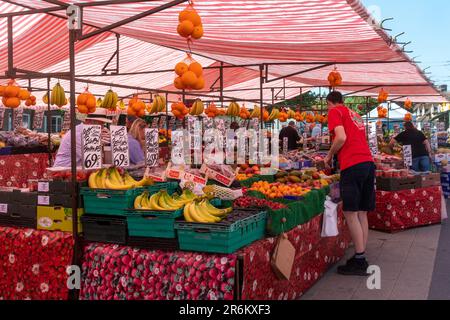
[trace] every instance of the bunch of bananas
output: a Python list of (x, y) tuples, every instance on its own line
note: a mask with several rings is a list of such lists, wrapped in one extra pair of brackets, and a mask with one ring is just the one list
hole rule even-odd
[(125, 110), (126, 108), (125, 104), (123, 100), (120, 100), (119, 105), (119, 109), (121, 110)]
[(289, 109), (287, 113), (288, 117), (288, 119), (294, 119), (296, 115), (294, 111), (291, 109)]
[(134, 208), (137, 209), (149, 210), (158, 211), (174, 211), (182, 208), (189, 203), (195, 200), (196, 196), (189, 189), (185, 189), (181, 195), (176, 195), (170, 196), (166, 190), (162, 190), (150, 196), (149, 192), (145, 192), (136, 198), (134, 202)]
[(122, 175), (117, 168), (111, 168), (107, 169), (101, 169), (92, 173), (89, 177), (88, 182), (89, 187), (93, 189), (99, 189), (122, 190), (128, 190), (133, 188), (146, 186), (153, 185), (154, 181), (150, 178), (145, 177), (141, 180), (137, 181), (130, 176), (126, 171)]
[(251, 114), (250, 113), (250, 118), (260, 118), (261, 114), (261, 108), (259, 106), (255, 105), (253, 110)]
[(275, 108), (273, 108), (269, 116), (269, 121), (273, 121), (277, 119), (278, 119), (278, 118), (280, 111), (279, 109)]
[(103, 102), (101, 98), (98, 98), (96, 102), (96, 104), (97, 108), (101, 107), (101, 106)]
[(220, 209), (213, 206), (207, 199), (205, 199), (198, 201), (193, 201), (185, 205), (183, 212), (184, 217), (187, 222), (208, 223), (216, 223), (222, 221), (232, 210), (232, 208)]
[[(57, 105), (55, 106), (61, 107), (67, 104), (67, 100), (65, 96), (65, 92), (63, 87), (61, 86), (59, 82), (53, 87), (53, 88), (51, 92), (51, 97), (50, 101), (52, 105)], [(48, 102), (48, 98), (47, 96), (47, 100)], [(46, 102), (44, 101), (44, 103), (48, 103)]]
[(111, 90), (111, 89), (109, 90), (108, 90), (103, 99), (101, 103), (100, 107), (103, 108), (111, 110), (115, 110), (117, 106), (117, 104), (119, 100), (117, 93)]
[(226, 115), (229, 116), (239, 116), (240, 112), (240, 106), (235, 102), (231, 102), (227, 109)]
[(158, 95), (157, 94), (154, 98), (149, 110), (148, 110), (150, 114), (152, 114), (160, 112), (164, 112), (166, 108), (166, 101), (165, 97)]
[(191, 108), (189, 114), (193, 116), (197, 116), (202, 114), (204, 110), (204, 106), (203, 102), (199, 99), (196, 99)]

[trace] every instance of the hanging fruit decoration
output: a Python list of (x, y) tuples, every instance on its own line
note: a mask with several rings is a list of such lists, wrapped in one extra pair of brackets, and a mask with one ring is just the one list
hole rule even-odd
[(262, 113), (263, 119), (264, 122), (269, 122), (270, 116), (269, 112), (264, 108), (263, 109)]
[(405, 108), (408, 110), (410, 110), (412, 107), (412, 101), (408, 98), (407, 98), (404, 104)]
[(291, 109), (289, 109), (287, 113), (288, 117), (288, 119), (294, 119), (295, 117), (295, 111), (294, 111)]
[(171, 106), (171, 111), (174, 116), (178, 119), (181, 120), (185, 118), (188, 113), (189, 115), (189, 110), (183, 102), (179, 101), (180, 102), (174, 103)]
[(194, 103), (193, 103), (191, 108), (189, 114), (193, 116), (198, 116), (202, 114), (204, 110), (204, 105), (201, 99), (196, 99)]
[(406, 122), (410, 122), (414, 119), (413, 118), (411, 113), (407, 113), (404, 118), (404, 121)]
[(387, 118), (387, 114), (388, 112), (387, 108), (385, 108), (381, 106), (377, 107), (378, 114), (378, 118)]
[(117, 93), (115, 92), (111, 89), (109, 89), (102, 100), (101, 99), (100, 107), (103, 108), (114, 111), (116, 110), (118, 101), (119, 99)]
[(15, 108), (20, 107), (21, 101), (25, 101), (29, 99), (31, 95), (29, 91), (25, 89), (21, 89), (13, 79), (11, 79), (6, 86), (0, 86), (0, 96), (2, 96), (2, 102), (5, 107), (10, 108)]
[(245, 120), (249, 119), (251, 114), (247, 108), (246, 109), (245, 105), (244, 103), (240, 109), (239, 113), (239, 117), (244, 120)]
[(145, 114), (146, 105), (145, 104), (142, 100), (139, 99), (137, 95), (136, 95), (131, 99), (130, 99), (127, 110), (127, 114), (131, 116), (143, 117)]
[(203, 69), (201, 64), (192, 59), (192, 57), (188, 54), (185, 60), (178, 63), (175, 67), (175, 72), (177, 76), (174, 81), (174, 87), (180, 90), (186, 89), (191, 90), (202, 90), (205, 85), (205, 81), (203, 77)]
[(380, 93), (379, 91), (378, 99), (378, 103), (384, 103), (388, 100), (388, 96), (389, 96), (388, 92), (383, 89), (381, 89)]
[(150, 114), (155, 114), (159, 112), (164, 112), (166, 109), (166, 101), (165, 97), (159, 95), (155, 95), (153, 99), (153, 102), (150, 104), (148, 109), (147, 109)]
[(331, 87), (334, 88), (338, 86), (342, 85), (343, 80), (341, 74), (337, 71), (337, 67), (335, 67), (334, 70), (329, 73), (328, 77), (328, 81)]
[(119, 109), (123, 110), (127, 109), (126, 108), (125, 104), (123, 100), (120, 100), (119, 105)]
[(295, 114), (294, 119), (298, 122), (300, 122), (304, 120), (301, 113), (298, 111), (296, 111)]
[(284, 110), (280, 112), (278, 118), (279, 121), (282, 122), (286, 122), (288, 119), (288, 115)]
[(55, 105), (59, 107), (61, 107), (67, 104), (67, 100), (65, 96), (65, 92), (63, 87), (61, 86), (59, 82), (53, 87), (53, 88), (51, 92), (50, 101), (51, 105)]
[(278, 119), (280, 112), (280, 110), (276, 108), (273, 108), (269, 116), (269, 120), (267, 121), (271, 122), (277, 119)]
[(203, 27), (201, 18), (195, 9), (192, 1), (179, 15), (179, 23), (177, 29), (178, 34), (183, 37), (189, 39), (194, 39), (199, 40), (203, 35)]
[(229, 116), (235, 116), (233, 117), (239, 116), (240, 112), (240, 106), (235, 102), (231, 102), (228, 107), (227, 110), (226, 115)]
[(210, 118), (214, 118), (218, 116), (218, 109), (213, 102), (209, 104), (209, 105), (205, 110), (205, 114)]
[(95, 96), (91, 93), (90, 93), (88, 88), (86, 88), (85, 92), (80, 94), (77, 98), (77, 101), (76, 101), (78, 112), (85, 114), (89, 114), (95, 112), (97, 106), (97, 102)]
[(32, 95), (30, 95), (29, 99), (26, 100), (25, 103), (26, 106), (35, 106), (36, 104), (36, 97)]

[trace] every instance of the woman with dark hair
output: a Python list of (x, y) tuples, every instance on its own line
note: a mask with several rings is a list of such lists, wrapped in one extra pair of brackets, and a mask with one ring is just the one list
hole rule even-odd
[(411, 145), (412, 155), (412, 170), (419, 172), (426, 172), (431, 170), (431, 163), (430, 159), (431, 151), (430, 143), (424, 134), (419, 130), (415, 128), (412, 122), (405, 122), (404, 124), (405, 130), (398, 135), (392, 139), (390, 143), (391, 147), (397, 142), (403, 145)]

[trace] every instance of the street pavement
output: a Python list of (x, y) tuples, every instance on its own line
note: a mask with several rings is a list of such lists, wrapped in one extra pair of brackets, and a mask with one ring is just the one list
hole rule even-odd
[[(366, 277), (342, 276), (336, 273), (337, 266), (343, 263), (355, 253), (352, 247), (347, 250), (346, 256), (323, 276), (316, 285), (315, 285), (302, 296), (300, 300), (450, 300), (450, 221), (446, 220), (440, 225), (429, 226), (407, 230), (399, 233), (390, 234), (374, 231), (370, 231), (367, 253), (369, 264), (379, 266), (381, 274), (381, 289), (368, 290)], [(449, 210), (449, 202), (446, 206)]]

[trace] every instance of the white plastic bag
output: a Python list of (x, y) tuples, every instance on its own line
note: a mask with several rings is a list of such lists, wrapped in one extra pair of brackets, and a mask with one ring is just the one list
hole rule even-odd
[(447, 219), (448, 218), (447, 213), (446, 201), (443, 195), (442, 196), (442, 200), (441, 204), (442, 202), (441, 209), (441, 217), (442, 221)]
[(323, 217), (322, 231), (321, 236), (324, 237), (334, 237), (338, 235), (339, 234), (337, 224), (337, 212), (338, 204), (333, 203), (329, 196), (327, 196), (325, 203), (325, 211)]

